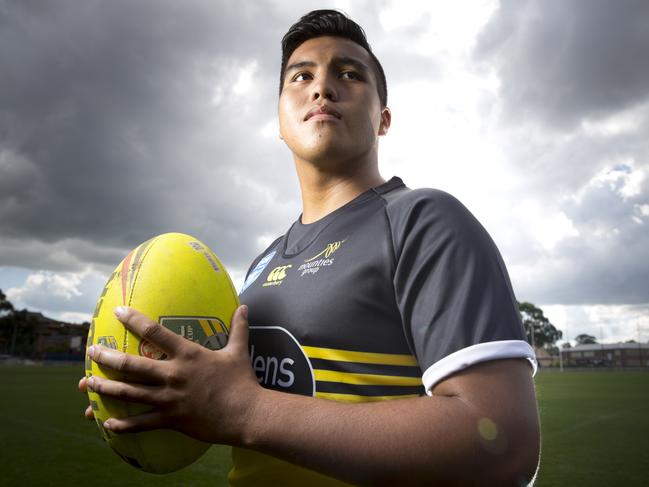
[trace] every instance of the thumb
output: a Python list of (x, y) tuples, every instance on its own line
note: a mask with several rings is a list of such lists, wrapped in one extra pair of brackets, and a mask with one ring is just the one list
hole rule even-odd
[(235, 311), (232, 318), (228, 342), (228, 346), (239, 348), (243, 348), (247, 353), (249, 328), (248, 319), (248, 309), (247, 305), (240, 305)]

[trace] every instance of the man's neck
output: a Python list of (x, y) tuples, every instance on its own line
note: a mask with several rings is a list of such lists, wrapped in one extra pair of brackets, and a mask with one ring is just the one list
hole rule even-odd
[(306, 224), (315, 222), (349, 202), (364, 192), (385, 182), (379, 173), (376, 163), (363, 166), (352, 172), (328, 172), (307, 163), (296, 161), (297, 171), (300, 184), (303, 204), (302, 223)]

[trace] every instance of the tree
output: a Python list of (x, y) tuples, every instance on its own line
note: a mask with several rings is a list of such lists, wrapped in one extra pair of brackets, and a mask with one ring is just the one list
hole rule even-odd
[(595, 337), (588, 334), (580, 334), (575, 337), (575, 340), (578, 345), (591, 344), (597, 344), (596, 338)]
[(528, 302), (518, 303), (525, 332), (529, 342), (534, 348), (545, 347), (550, 347), (554, 345), (556, 341), (562, 337), (562, 332), (556, 329), (554, 325), (545, 317), (542, 310), (533, 304)]
[(11, 302), (7, 300), (6, 296), (2, 291), (0, 288), (0, 316), (3, 316), (7, 314), (13, 312), (14, 308)]
[(0, 288), (0, 351), (7, 352), (10, 346), (12, 335), (15, 325), (13, 317), (14, 308), (11, 302), (7, 300), (6, 296)]
[(548, 353), (552, 356), (558, 356), (560, 352), (559, 347), (555, 345), (547, 345), (544, 347)]
[(6, 322), (3, 326), (5, 337), (9, 331), (8, 352), (10, 355), (23, 356), (32, 356), (37, 332), (37, 319), (26, 309), (22, 310), (15, 310), (3, 318), (0, 318), (0, 322)]
[(16, 310), (11, 302), (7, 300), (6, 296), (0, 289), (0, 352), (7, 353), (11, 355), (28, 356), (32, 353), (34, 343), (36, 339), (36, 331), (37, 325), (36, 321), (29, 313), (26, 309), (20, 310)]

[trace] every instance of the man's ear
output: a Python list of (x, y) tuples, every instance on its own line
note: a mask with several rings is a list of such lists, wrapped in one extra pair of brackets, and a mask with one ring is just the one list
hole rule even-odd
[(379, 128), (378, 135), (381, 136), (386, 135), (389, 129), (391, 122), (391, 111), (387, 106), (383, 108), (381, 115), (381, 122)]

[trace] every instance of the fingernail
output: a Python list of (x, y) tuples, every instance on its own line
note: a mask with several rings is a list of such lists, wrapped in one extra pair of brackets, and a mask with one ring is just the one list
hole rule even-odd
[(242, 308), (241, 313), (244, 319), (248, 320), (248, 309), (247, 305), (242, 305)]
[(91, 358), (93, 358), (95, 353), (95, 346), (93, 345), (88, 348), (87, 353)]
[(111, 429), (111, 425), (110, 420), (106, 420), (103, 424), (104, 428), (108, 429), (109, 430)]
[(125, 314), (126, 310), (126, 308), (122, 306), (117, 306), (119, 307), (114, 308), (114, 314), (119, 318), (120, 318)]

